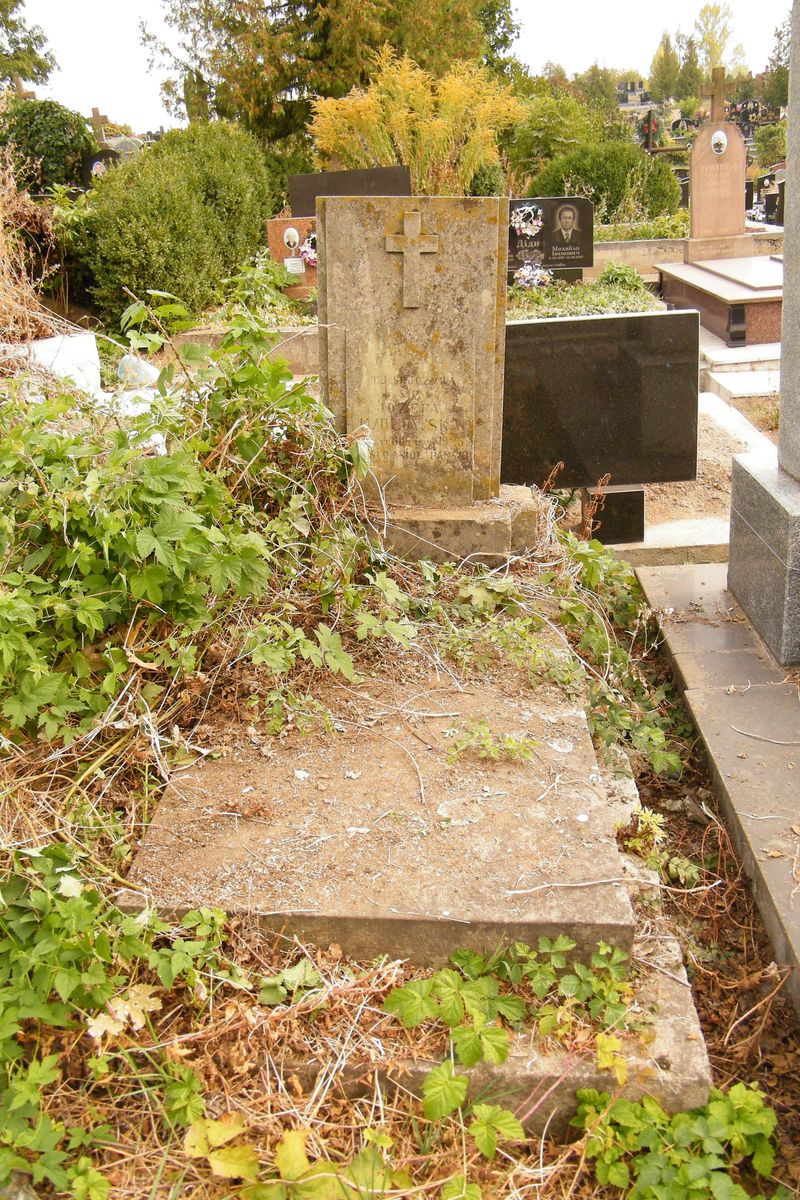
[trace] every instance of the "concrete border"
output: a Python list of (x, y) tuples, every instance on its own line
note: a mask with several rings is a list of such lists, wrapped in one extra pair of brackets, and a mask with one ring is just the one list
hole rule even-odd
[(800, 1014), (800, 724), (800, 684), (789, 681), (786, 669), (777, 664), (727, 589), (727, 571), (723, 563), (698, 566), (640, 568), (637, 573), (649, 604), (656, 611), (680, 689), (705, 747), (714, 786), (724, 821), (752, 884), (753, 893), (779, 963), (792, 968), (786, 988)]

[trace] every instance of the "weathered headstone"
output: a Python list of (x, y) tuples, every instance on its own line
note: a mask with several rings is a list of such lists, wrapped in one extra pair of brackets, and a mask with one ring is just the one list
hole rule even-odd
[(454, 506), (497, 497), (499, 488), (505, 310), (508, 202), (498, 198), (395, 198), (321, 197), (318, 202), (320, 358), (323, 397), (342, 431), (351, 433), (366, 423), (374, 436), (373, 467), (390, 504)]
[(773, 448), (733, 459), (728, 586), (780, 663), (787, 665), (800, 662), (800, 0), (793, 5), (787, 159), (787, 190), (784, 256), (783, 321), (781, 361), (781, 399), (777, 453)]
[(712, 121), (701, 128), (690, 155), (690, 199), (691, 237), (699, 239), (737, 236), (745, 233), (745, 203), (746, 147), (738, 128), (733, 123)]
[(399, 165), (361, 170), (335, 171), (326, 171), (288, 176), (290, 208), (294, 217), (315, 215), (317, 198), (325, 196), (390, 196), (411, 194), (411, 177), (408, 167)]

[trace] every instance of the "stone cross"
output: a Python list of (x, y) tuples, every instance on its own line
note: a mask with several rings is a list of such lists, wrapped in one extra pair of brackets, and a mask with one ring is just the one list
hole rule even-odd
[(109, 119), (107, 115), (102, 115), (97, 107), (93, 107), (91, 121), (98, 143), (104, 141), (104, 126), (109, 123)]
[(388, 253), (403, 253), (403, 308), (420, 308), (421, 284), (421, 265), (420, 254), (425, 253), (437, 253), (439, 249), (439, 237), (421, 234), (421, 215), (419, 211), (403, 211), (403, 235), (390, 234), (385, 237), (385, 248)]
[(701, 89), (701, 96), (711, 98), (711, 108), (710, 121), (717, 123), (725, 121), (725, 105), (726, 93), (730, 91), (732, 85), (725, 78), (725, 67), (714, 67), (711, 72), (712, 80), (711, 85), (704, 85)]

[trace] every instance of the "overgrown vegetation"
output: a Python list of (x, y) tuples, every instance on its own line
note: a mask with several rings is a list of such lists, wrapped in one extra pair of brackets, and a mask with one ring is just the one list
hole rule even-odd
[(510, 289), (508, 315), (511, 320), (527, 319), (535, 317), (576, 317), (597, 314), (628, 313), (656, 311), (664, 306), (647, 288), (645, 282), (635, 269), (629, 266), (610, 264), (596, 281), (571, 283), (555, 280), (546, 286), (524, 290), (516, 286)]
[(41, 193), (56, 185), (80, 186), (82, 182), (82, 167), (84, 159), (96, 146), (84, 117), (54, 101), (13, 98), (0, 111), (0, 146), (8, 146), (12, 151), (19, 188)]
[[(457, 62), (439, 79), (421, 69), (408, 57), (399, 58), (388, 47), (377, 57), (369, 86), (340, 99), (326, 99), (315, 102), (313, 119), (309, 127), (321, 165), (333, 160), (348, 168), (378, 167), (403, 162), (410, 170), (414, 194), (433, 195), (467, 194), (504, 188), (498, 138), (521, 118), (525, 109), (510, 88), (473, 63)], [(488, 171), (499, 175), (478, 185), (477, 176)]]
[(689, 208), (679, 208), (676, 212), (659, 216), (652, 220), (606, 224), (594, 224), (594, 242), (639, 240), (643, 239), (672, 238), (682, 239), (689, 236), (690, 224)]
[[(171, 132), (139, 156), (98, 178), (79, 213), (70, 215), (69, 251), (75, 262), (89, 274), (88, 290), (98, 314), (111, 325), (116, 325), (132, 291), (142, 295), (149, 289), (179, 293), (195, 314), (221, 298), (222, 282), (264, 244), (266, 219), (274, 212), (275, 199), (261, 148), (251, 135), (218, 121)], [(62, 219), (66, 219), (66, 206), (62, 205)]]
[[(0, 1181), (17, 1169), (80, 1200), (104, 1200), (115, 1189), (192, 1189), (198, 1197), (289, 1198), (405, 1195), (422, 1185), (444, 1200), (497, 1194), (495, 1183), (528, 1153), (519, 1116), (487, 1096), (467, 1096), (469, 1063), (502, 1061), (517, 1023), (528, 1020), (547, 1043), (585, 1049), (620, 1080), (625, 1075), (620, 1038), (637, 1023), (625, 956), (603, 945), (584, 963), (566, 938), (512, 947), (489, 959), (464, 951), (447, 970), (410, 979), (397, 964), (351, 965), (334, 946), (327, 954), (279, 944), (207, 908), (169, 926), (148, 910), (121, 913), (115, 893), (173, 763), (183, 761), (208, 704), (224, 695), (273, 732), (327, 720), (316, 697), (326, 676), (353, 683), (380, 658), (398, 664), (428, 653), (467, 680), (504, 661), (532, 685), (555, 683), (587, 707), (598, 745), (623, 741), (636, 759), (667, 775), (680, 772), (670, 692), (650, 679), (642, 660), (650, 638), (635, 579), (604, 547), (550, 534), (513, 576), (427, 563), (415, 569), (393, 561), (373, 539), (359, 481), (370, 465), (368, 437), (338, 438), (319, 402), (268, 358), (268, 331), (249, 305), (247, 276), (223, 346), (212, 354), (190, 346), (162, 377), (160, 399), (143, 418), (102, 411), (57, 387), (33, 406), (9, 383), (0, 406), (0, 460), (4, 479), (0, 619), (5, 841), (28, 847), (5, 855), (0, 910), (0, 993), (6, 1018), (0, 1048), (6, 1091), (0, 1147)], [(427, 1073), (420, 1101), (361, 1100), (344, 1128), (330, 1083), (316, 1094), (316, 1118), (301, 1095), (265, 1086), (274, 1061), (364, 1052), (389, 1068), (409, 1052), (406, 1026), (439, 1064)], [(133, 349), (154, 350), (189, 314), (173, 297), (159, 297), (155, 311), (135, 301), (125, 316)], [(529, 742), (473, 725), (454, 736), (456, 755), (526, 758)]]

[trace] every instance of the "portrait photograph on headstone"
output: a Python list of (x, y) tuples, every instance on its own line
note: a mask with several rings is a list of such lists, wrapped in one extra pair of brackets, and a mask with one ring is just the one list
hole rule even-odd
[(591, 267), (593, 263), (593, 205), (585, 198), (563, 196), (514, 200), (510, 201), (509, 232), (509, 283), (513, 283), (518, 272), (528, 275), (533, 271)]

